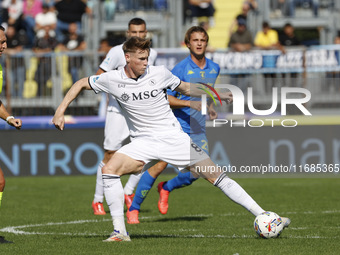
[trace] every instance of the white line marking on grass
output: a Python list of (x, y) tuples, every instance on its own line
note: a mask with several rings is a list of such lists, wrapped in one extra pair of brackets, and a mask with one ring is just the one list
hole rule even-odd
[(83, 220), (64, 222), (53, 222), (38, 224), (34, 224), (17, 226), (13, 226), (7, 227), (0, 229), (0, 232), (5, 232), (17, 234), (34, 235), (97, 235), (93, 233), (68, 233), (66, 232), (62, 233), (42, 232), (31, 232), (20, 230), (20, 229), (36, 227), (50, 226), (61, 225), (77, 224), (90, 223), (96, 222), (111, 221), (111, 219), (104, 219), (100, 220)]
[(340, 210), (327, 210), (325, 211), (318, 212), (316, 211), (312, 211), (296, 212), (284, 212), (280, 214), (339, 214), (340, 212)]
[[(65, 225), (76, 224), (93, 223), (100, 222), (113, 221), (110, 219), (96, 219), (94, 220), (80, 220), (64, 222), (52, 222), (37, 224), (32, 224), (17, 226), (10, 226), (0, 229), (0, 232), (4, 232), (16, 234), (27, 235), (56, 235), (79, 236), (93, 236), (98, 235), (98, 233), (83, 232), (81, 233), (59, 232), (35, 232), (22, 230), (28, 228), (41, 227), (52, 226)], [(209, 235), (206, 236), (202, 234), (197, 234), (193, 235), (163, 235), (166, 237), (173, 237), (196, 238), (204, 238), (202, 237), (211, 238), (254, 238), (254, 236), (249, 236), (243, 235), (239, 236), (235, 235), (230, 236), (218, 235), (211, 236)], [(338, 214), (340, 211), (336, 210), (329, 211), (313, 212), (308, 211), (304, 212), (287, 212), (284, 214), (318, 214), (326, 214), (333, 213)], [(333, 237), (307, 236), (294, 236), (290, 235), (289, 238), (304, 239), (333, 239), (338, 238), (337, 236)], [(213, 214), (195, 214), (193, 215), (186, 215), (174, 216), (177, 217), (188, 217), (192, 218), (199, 217), (213, 217)], [(215, 215), (215, 217), (228, 217), (243, 216), (247, 214), (243, 213), (227, 213), (225, 214)], [(158, 216), (143, 216), (139, 219), (155, 219), (164, 218), (164, 216), (160, 215)], [(311, 228), (305, 227), (291, 227), (288, 229), (295, 230), (305, 230)], [(196, 229), (180, 229), (175, 231), (184, 232), (189, 231), (191, 232), (200, 231)], [(151, 233), (158, 233), (162, 230), (150, 230), (142, 232), (146, 234)], [(333, 227), (328, 227), (326, 228), (339, 229), (340, 226)], [(99, 233), (104, 234), (106, 233)]]
[[(197, 234), (193, 235), (161, 235), (165, 237), (188, 238), (216, 238), (235, 239), (253, 239), (258, 237), (254, 234), (255, 235), (233, 235), (229, 236), (223, 235), (210, 235)], [(310, 235), (306, 236), (303, 236), (283, 235), (284, 238), (295, 239), (338, 239), (340, 238), (336, 236), (332, 237), (311, 236)]]

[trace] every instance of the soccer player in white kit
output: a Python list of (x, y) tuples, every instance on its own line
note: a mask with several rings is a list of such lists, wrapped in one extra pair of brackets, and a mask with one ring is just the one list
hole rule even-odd
[[(97, 93), (102, 91), (113, 95), (117, 100), (129, 126), (131, 142), (118, 150), (102, 169), (104, 185), (104, 194), (109, 207), (113, 222), (114, 230), (110, 237), (104, 241), (108, 242), (117, 241), (131, 241), (130, 237), (125, 228), (124, 215), (124, 191), (120, 179), (121, 175), (139, 172), (149, 163), (161, 160), (179, 168), (180, 170), (187, 169), (203, 177), (212, 184), (220, 188), (222, 192), (235, 202), (241, 205), (256, 216), (265, 211), (249, 196), (243, 188), (225, 174), (218, 171), (216, 166), (205, 152), (192, 142), (187, 134), (183, 132), (179, 123), (171, 110), (167, 97), (166, 89), (175, 90), (185, 95), (198, 96), (201, 90), (196, 89), (196, 85), (181, 81), (163, 66), (148, 66), (148, 58), (150, 50), (150, 41), (136, 37), (132, 37), (125, 42), (123, 48), (127, 63), (123, 69), (111, 71), (100, 75), (96, 75), (81, 79), (72, 86), (57, 109), (52, 121), (58, 129), (63, 130), (65, 122), (64, 114), (68, 106), (79, 94), (83, 90), (93, 90)], [(282, 217), (285, 228), (289, 225), (290, 219)], [(231, 99), (230, 94), (219, 94), (225, 100)], [(207, 169), (214, 169), (217, 171), (204, 171)]]
[[(121, 109), (116, 100), (112, 95), (108, 94), (109, 102), (108, 102), (105, 125), (103, 146), (104, 150), (104, 158), (100, 163), (97, 169), (96, 184), (94, 199), (92, 203), (92, 207), (95, 215), (105, 215), (106, 213), (103, 206), (104, 194), (102, 175), (101, 169), (108, 161), (116, 151), (129, 141), (129, 130), (125, 118), (122, 116)], [(109, 71), (124, 67), (126, 64), (125, 56), (122, 48), (123, 44), (112, 47), (101, 64), (96, 74), (98, 75)], [(146, 24), (144, 20), (139, 18), (133, 18), (128, 22), (127, 38), (134, 36), (145, 38), (147, 34)], [(124, 188), (125, 198), (128, 208), (132, 202), (133, 196), (134, 196), (133, 191), (140, 179), (140, 174), (131, 175)], [(148, 65), (154, 65), (157, 56), (157, 52), (150, 48), (150, 55), (148, 61)]]

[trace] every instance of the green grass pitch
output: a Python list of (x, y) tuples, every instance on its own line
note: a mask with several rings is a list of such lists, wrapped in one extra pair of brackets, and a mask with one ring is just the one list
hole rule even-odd
[[(292, 225), (283, 232), (281, 237), (267, 240), (258, 238), (253, 229), (253, 216), (242, 207), (234, 203), (223, 195), (221, 191), (204, 180), (199, 180), (189, 187), (174, 191), (170, 196), (170, 207), (167, 215), (161, 215), (157, 208), (158, 193), (156, 187), (158, 182), (171, 178), (173, 175), (161, 175), (142, 206), (139, 225), (126, 225), (133, 242), (115, 243), (102, 243), (103, 239), (107, 238), (113, 229), (110, 215), (100, 216), (93, 215), (91, 206), (96, 176), (30, 177), (8, 177), (0, 212), (0, 235), (13, 242), (12, 244), (0, 244), (0, 254), (32, 254), (36, 255), (71, 254), (174, 254), (333, 254), (339, 254), (340, 248), (340, 178), (235, 178), (253, 197), (264, 209), (275, 211), (280, 215), (292, 218)], [(128, 179), (123, 177), (123, 183)]]

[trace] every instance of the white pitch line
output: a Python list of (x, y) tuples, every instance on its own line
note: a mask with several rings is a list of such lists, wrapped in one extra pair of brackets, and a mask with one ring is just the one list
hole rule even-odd
[[(29, 235), (56, 235), (79, 236), (90, 236), (101, 235), (104, 233), (75, 233), (63, 232), (59, 233), (49, 232), (34, 232), (21, 230), (27, 228), (49, 226), (79, 224), (101, 222), (111, 221), (111, 219), (96, 219), (94, 220), (80, 220), (64, 222), (51, 222), (45, 223), (24, 225), (18, 226), (10, 226), (0, 229), (0, 232), (4, 232), (16, 234)], [(214, 235), (214, 236), (199, 234), (193, 235), (163, 235), (171, 237), (196, 238), (204, 238), (202, 237), (211, 238), (254, 238), (254, 236), (248, 236), (244, 235), (240, 236), (232, 235), (234, 236)], [(338, 210), (329, 211), (313, 212), (308, 211), (304, 212), (287, 212), (284, 214), (312, 214), (316, 213), (327, 214), (333, 213), (338, 214), (340, 211)], [(309, 236), (289, 236), (289, 238), (314, 239), (333, 239), (339, 237), (331, 237)], [(225, 217), (242, 216), (247, 215), (244, 213), (227, 213), (218, 215), (218, 217)], [(193, 215), (183, 215), (180, 217), (213, 217), (213, 214), (195, 214)], [(143, 216), (139, 219), (152, 219), (163, 218), (164, 216), (160, 215), (158, 216)], [(301, 230), (312, 229), (307, 227), (291, 227), (288, 229), (295, 230)], [(193, 229), (180, 229), (175, 231), (183, 232), (187, 231), (194, 232), (199, 230)], [(154, 230), (152, 231), (143, 231), (144, 234), (151, 233), (155, 233), (162, 232), (159, 230)], [(336, 226), (334, 227), (327, 227), (327, 229), (339, 229), (340, 226)]]

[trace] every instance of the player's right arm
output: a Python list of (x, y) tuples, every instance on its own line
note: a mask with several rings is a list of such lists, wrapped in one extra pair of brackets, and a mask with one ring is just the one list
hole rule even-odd
[(8, 113), (6, 109), (0, 99), (0, 118), (4, 120), (10, 125), (18, 129), (20, 129), (22, 125), (22, 123), (21, 119), (17, 119), (12, 116)]
[(168, 100), (171, 108), (174, 109), (186, 107), (191, 107), (191, 108), (196, 110), (199, 111), (201, 110), (201, 103), (202, 102), (198, 101), (182, 100), (170, 95), (168, 95)]
[(64, 115), (65, 112), (70, 103), (79, 95), (81, 91), (86, 90), (90, 90), (92, 89), (90, 85), (88, 80), (89, 78), (87, 77), (82, 79), (81, 79), (74, 84), (69, 90), (65, 96), (63, 100), (57, 109), (54, 116), (52, 120), (52, 122), (55, 126), (57, 129), (62, 130), (64, 129), (65, 120)]

